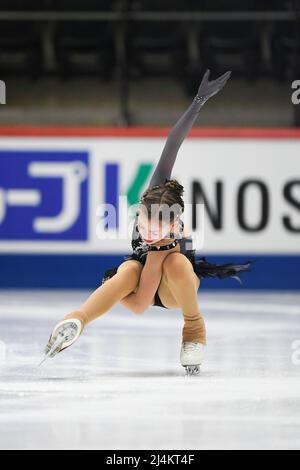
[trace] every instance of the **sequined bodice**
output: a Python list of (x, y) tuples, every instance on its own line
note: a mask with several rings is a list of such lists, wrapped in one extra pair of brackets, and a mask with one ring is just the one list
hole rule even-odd
[[(135, 255), (142, 258), (147, 255), (148, 251), (147, 245), (143, 240), (140, 234), (139, 233), (138, 237), (132, 239), (131, 243), (133, 251)], [(192, 255), (194, 251), (193, 248), (193, 241), (191, 237), (180, 237), (182, 238), (178, 238), (178, 243), (180, 246), (180, 252), (184, 254), (190, 254)], [(182, 231), (184, 230), (184, 223), (181, 219)], [(138, 229), (136, 225), (135, 227), (138, 233)]]

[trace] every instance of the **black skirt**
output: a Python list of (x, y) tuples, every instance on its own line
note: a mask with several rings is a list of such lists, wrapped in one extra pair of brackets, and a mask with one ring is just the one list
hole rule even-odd
[[(189, 250), (183, 254), (189, 259), (193, 266), (194, 271), (199, 278), (199, 279), (208, 278), (217, 278), (222, 279), (230, 277), (236, 280), (241, 283), (240, 274), (244, 272), (249, 272), (255, 260), (250, 260), (244, 263), (240, 264), (226, 263), (228, 264), (215, 264), (208, 262), (205, 257), (197, 258), (195, 254), (195, 250)], [(102, 284), (108, 279), (112, 277), (117, 273), (118, 266), (113, 267), (106, 270), (102, 280)], [(145, 266), (146, 256), (141, 257), (137, 255), (133, 252), (132, 254), (124, 257), (124, 261), (131, 260), (135, 260), (139, 261), (143, 265)]]
[(226, 263), (228, 264), (215, 264), (208, 262), (206, 258), (204, 257), (197, 259), (194, 256), (191, 261), (195, 272), (200, 279), (205, 278), (215, 278), (224, 279), (230, 277), (237, 280), (241, 284), (241, 280), (239, 276), (242, 273), (251, 271), (251, 268), (254, 261), (248, 261), (244, 263), (240, 264)]

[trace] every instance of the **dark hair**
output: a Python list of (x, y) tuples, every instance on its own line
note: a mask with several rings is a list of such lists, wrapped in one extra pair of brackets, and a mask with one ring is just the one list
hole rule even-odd
[(161, 210), (153, 211), (153, 205), (157, 208), (162, 205), (165, 205), (169, 207), (173, 206), (173, 210), (169, 214), (170, 222), (174, 221), (175, 217), (179, 217), (184, 211), (184, 205), (183, 196), (184, 188), (177, 180), (173, 179), (167, 179), (159, 185), (153, 186), (148, 188), (143, 194), (141, 198), (140, 203), (146, 208), (148, 215), (148, 219), (156, 215), (156, 212), (159, 212), (159, 219), (161, 220), (163, 217)]

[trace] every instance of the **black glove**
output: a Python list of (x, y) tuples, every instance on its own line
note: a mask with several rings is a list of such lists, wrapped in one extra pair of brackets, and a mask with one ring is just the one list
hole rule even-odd
[(194, 101), (200, 105), (200, 107), (210, 98), (218, 93), (224, 87), (231, 76), (231, 71), (227, 72), (217, 79), (209, 82), (210, 70), (208, 69), (205, 74), (199, 87), (199, 89)]

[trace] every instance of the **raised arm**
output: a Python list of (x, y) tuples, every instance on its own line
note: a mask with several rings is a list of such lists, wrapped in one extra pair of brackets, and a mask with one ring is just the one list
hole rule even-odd
[(149, 187), (160, 184), (166, 180), (164, 179), (170, 179), (175, 161), (179, 150), (183, 142), (188, 135), (196, 120), (203, 106), (209, 98), (215, 95), (224, 87), (231, 75), (230, 71), (227, 72), (219, 78), (213, 81), (209, 81), (210, 70), (207, 70), (199, 87), (198, 92), (192, 103), (185, 113), (184, 113), (170, 133), (157, 166), (150, 181)]
[[(168, 137), (167, 141), (149, 184), (148, 188), (161, 184), (167, 179), (171, 179), (172, 172), (178, 152), (184, 140), (193, 126), (203, 106), (206, 102), (210, 98), (217, 94), (225, 86), (231, 75), (231, 71), (227, 72), (216, 80), (209, 81), (210, 70), (207, 70), (199, 87), (198, 92), (192, 103), (173, 128)], [(133, 224), (132, 238), (134, 239), (139, 236), (136, 229), (137, 225), (137, 215)]]

